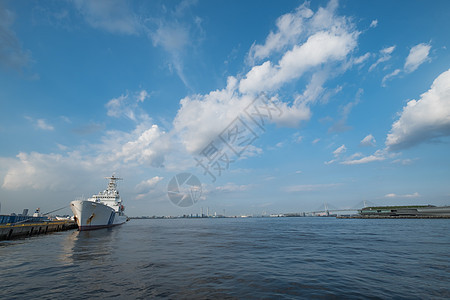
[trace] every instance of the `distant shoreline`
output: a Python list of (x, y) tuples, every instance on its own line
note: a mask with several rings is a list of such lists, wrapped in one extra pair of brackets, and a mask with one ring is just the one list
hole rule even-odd
[(450, 216), (382, 216), (378, 215), (366, 216), (362, 216), (357, 215), (353, 216), (336, 216), (336, 218), (341, 219), (450, 219)]

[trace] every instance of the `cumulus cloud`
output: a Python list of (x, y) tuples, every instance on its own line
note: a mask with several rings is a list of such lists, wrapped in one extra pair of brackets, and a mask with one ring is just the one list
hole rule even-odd
[(300, 77), (309, 69), (325, 64), (343, 60), (356, 46), (356, 39), (358, 34), (355, 32), (349, 32), (341, 28), (333, 28), (328, 31), (321, 31), (316, 33), (309, 37), (305, 43), (301, 45), (295, 45), (292, 50), (287, 51), (276, 65), (269, 61), (265, 62), (261, 65), (256, 66), (251, 69), (240, 83), (239, 90), (244, 93), (251, 93), (276, 90), (282, 85)]
[(429, 59), (428, 57), (431, 47), (429, 44), (421, 43), (411, 48), (410, 52), (406, 60), (404, 67), (405, 72), (409, 73), (414, 71), (423, 63)]
[[(269, 60), (254, 66), (243, 76), (229, 77), (225, 88), (202, 95), (193, 95), (186, 97), (179, 102), (181, 106), (173, 122), (174, 128), (173, 133), (179, 137), (190, 154), (199, 151), (215, 138), (230, 123), (262, 92), (274, 92), (284, 85), (297, 79), (310, 70), (310, 80), (302, 94), (295, 95), (293, 101), (282, 101), (277, 94), (269, 97), (276, 105), (281, 113), (273, 115), (271, 121), (279, 126), (296, 127), (299, 123), (310, 119), (311, 115), (310, 106), (319, 99), (325, 101), (332, 93), (326, 93), (323, 86), (329, 75), (329, 71), (324, 71), (321, 67), (325, 64), (330, 64), (344, 63), (356, 46), (356, 40), (359, 34), (348, 20), (335, 14), (336, 2), (332, 0), (326, 8), (320, 8), (315, 14), (302, 4), (295, 12), (280, 17), (277, 22), (277, 31), (271, 33), (267, 36), (265, 44), (261, 45), (254, 44), (249, 53), (252, 59), (258, 60), (276, 52), (281, 51), (278, 62), (273, 62)], [(281, 49), (272, 42), (283, 40), (283, 45)]]
[(66, 155), (54, 154), (44, 154), (33, 152), (28, 154), (22, 152), (17, 155), (16, 159), (10, 159), (7, 164), (8, 169), (3, 181), (2, 188), (9, 190), (18, 190), (24, 188), (29, 188), (39, 190), (43, 190), (47, 189), (56, 190), (63, 186), (67, 189), (74, 188), (71, 177), (79, 175), (81, 170), (90, 170), (90, 162), (87, 162), (86, 157), (81, 159), (79, 153), (73, 152)]
[(398, 120), (394, 122), (390, 131), (386, 139), (386, 145), (389, 150), (401, 150), (421, 143), (438, 139), (438, 137), (450, 136), (450, 70), (447, 70), (438, 76), (434, 81), (430, 89), (426, 92), (422, 94), (419, 100), (410, 100), (400, 113)]
[[(106, 104), (107, 114), (112, 117), (124, 117), (136, 122), (137, 126), (132, 132), (110, 131), (103, 136), (98, 144), (82, 147), (72, 152), (61, 155), (24, 154), (17, 158), (8, 170), (4, 183), (5, 187), (16, 188), (19, 181), (26, 186), (31, 186), (20, 177), (26, 176), (30, 170), (44, 169), (43, 173), (55, 171), (55, 175), (64, 172), (64, 167), (83, 173), (95, 169), (117, 169), (124, 165), (161, 167), (166, 165), (166, 158), (178, 150), (177, 157), (184, 157), (189, 153), (195, 153), (202, 149), (230, 124), (261, 92), (268, 91), (273, 92), (269, 97), (277, 106), (279, 110), (273, 115), (272, 122), (281, 126), (297, 126), (299, 122), (311, 118), (310, 106), (320, 98), (327, 99), (323, 86), (333, 66), (342, 67), (352, 61), (351, 54), (356, 47), (359, 33), (347, 18), (336, 15), (337, 1), (331, 1), (327, 7), (318, 9), (315, 13), (302, 6), (294, 12), (278, 19), (275, 31), (269, 35), (261, 47), (255, 44), (250, 52), (255, 60), (267, 59), (276, 52), (280, 52), (273, 61), (269, 60), (254, 66), (245, 75), (229, 76), (226, 87), (204, 94), (190, 95), (180, 100), (180, 107), (172, 123), (173, 129), (167, 133), (159, 126), (152, 123), (150, 117), (141, 111), (138, 105), (148, 97), (146, 90), (135, 94), (127, 93), (111, 100)], [(111, 32), (126, 34), (138, 34), (142, 28), (135, 22), (134, 15), (124, 2), (117, 2), (115, 8), (103, 1), (93, 3), (79, 0), (74, 3), (91, 26)], [(183, 80), (182, 63), (182, 55), (192, 41), (189, 37), (192, 32), (189, 26), (166, 19), (149, 21), (156, 25), (156, 29), (144, 28), (155, 45), (172, 54), (173, 63), (179, 70), (179, 75)], [(283, 101), (275, 92), (284, 85), (301, 77), (307, 73), (310, 80), (303, 93), (293, 97), (293, 101)], [(242, 156), (261, 153), (261, 149), (251, 145), (250, 152)], [(60, 161), (61, 170), (51, 170), (52, 161)], [(179, 9), (169, 15), (183, 14), (184, 9)], [(280, 48), (272, 41), (279, 41), (284, 45)], [(103, 5), (109, 6), (103, 10), (99, 8)], [(39, 161), (49, 161), (48, 165)], [(167, 165), (175, 165), (172, 160)]]
[(170, 61), (169, 65), (170, 71), (174, 70), (186, 87), (191, 88), (188, 79), (184, 73), (184, 58), (188, 52), (188, 50), (192, 48), (202, 40), (204, 33), (201, 25), (202, 21), (200, 17), (196, 16), (192, 20), (186, 21), (182, 20), (187, 11), (190, 6), (194, 5), (197, 1), (181, 1), (174, 9), (173, 11), (167, 10), (164, 6), (165, 17), (148, 20), (154, 25), (147, 28), (147, 33), (152, 42), (155, 47), (160, 47), (166, 51), (169, 56)]
[(250, 104), (252, 99), (249, 97), (241, 97), (236, 92), (237, 79), (233, 77), (229, 77), (227, 86), (225, 89), (213, 91), (205, 95), (195, 95), (186, 97), (180, 101), (181, 106), (173, 122), (174, 130), (178, 135), (184, 146), (188, 152), (193, 153), (198, 152), (216, 137), (229, 124)]
[(379, 20), (376, 19), (372, 20), (372, 21), (370, 25), (370, 28), (373, 28), (377, 27), (378, 23), (378, 21)]
[[(20, 152), (15, 159), (8, 159), (3, 166), (6, 170), (2, 187), (8, 190), (15, 190), (23, 188), (40, 189), (55, 189), (62, 187), (69, 189), (74, 185), (73, 176), (80, 178), (90, 178), (90, 174), (103, 170), (110, 172), (124, 168), (125, 164), (127, 168), (140, 167), (162, 167), (166, 157), (172, 148), (172, 142), (165, 131), (157, 125), (150, 122), (149, 118), (142, 118), (135, 128), (130, 132), (114, 130), (105, 133), (98, 143), (76, 147), (58, 147), (62, 154), (44, 154), (35, 152), (27, 153)], [(53, 130), (52, 126), (47, 124), (44, 119), (35, 120), (27, 117), (34, 125), (46, 130)], [(136, 94), (134, 101), (140, 101), (145, 93), (140, 92)], [(148, 186), (152, 181), (147, 181)]]
[(69, 189), (73, 187), (73, 176), (84, 178), (89, 174), (102, 170), (114, 171), (120, 169), (126, 164), (128, 168), (139, 166), (161, 166), (164, 159), (164, 154), (168, 149), (162, 137), (164, 133), (155, 125), (148, 129), (138, 128), (131, 133), (117, 132), (111, 132), (103, 138), (100, 144), (92, 145), (87, 148), (81, 147), (76, 150), (62, 154), (43, 154), (35, 152), (29, 153), (19, 153), (16, 158), (8, 161), (6, 174), (3, 181), (2, 187), (8, 190), (17, 190), (22, 188), (43, 189), (51, 189), (55, 190), (61, 187)]
[(376, 141), (373, 135), (371, 134), (368, 135), (364, 138), (361, 140), (360, 145), (363, 146), (374, 146), (376, 145)]

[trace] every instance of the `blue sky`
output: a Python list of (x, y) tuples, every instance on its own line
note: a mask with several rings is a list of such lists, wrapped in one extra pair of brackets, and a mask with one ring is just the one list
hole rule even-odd
[[(48, 211), (64, 206), (76, 197), (94, 194), (106, 186), (104, 178), (114, 172), (125, 179), (119, 186), (129, 215), (173, 215), (197, 213), (203, 208), (230, 215), (309, 211), (317, 209), (326, 202), (337, 208), (353, 208), (364, 200), (381, 205), (422, 204), (446, 205), (450, 198), (450, 144), (450, 55), (449, 51), (450, 5), (449, 1), (280, 1), (73, 1), (0, 1), (0, 197), (2, 213), (19, 212), (26, 208)], [(172, 177), (181, 172), (193, 173), (202, 183), (202, 196), (192, 207), (181, 208), (168, 201), (167, 186)], [(221, 142), (224, 132), (243, 121), (254, 134), (237, 155)], [(215, 180), (195, 160), (207, 161), (206, 151), (212, 145), (229, 159), (220, 174), (212, 162), (209, 169)], [(261, 128), (244, 113), (263, 100), (273, 109)]]

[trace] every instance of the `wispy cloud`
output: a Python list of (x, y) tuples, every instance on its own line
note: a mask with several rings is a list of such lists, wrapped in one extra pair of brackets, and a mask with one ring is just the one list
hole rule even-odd
[(354, 107), (359, 104), (362, 95), (364, 91), (360, 88), (357, 92), (353, 101), (351, 101), (344, 105), (341, 105), (339, 108), (340, 119), (333, 124), (328, 130), (329, 133), (338, 132), (343, 132), (348, 130), (352, 128), (346, 124), (348, 117), (350, 114), (353, 108)]
[(355, 165), (368, 163), (376, 161), (382, 161), (386, 159), (386, 157), (382, 155), (378, 154), (376, 154), (367, 156), (357, 159), (347, 160), (340, 162), (340, 164), (349, 165)]
[(131, 120), (135, 121), (142, 120), (146, 120), (150, 117), (142, 110), (138, 106), (139, 102), (144, 102), (149, 96), (148, 91), (143, 90), (133, 95), (124, 94), (116, 98), (111, 99), (105, 106), (107, 109), (107, 116), (119, 118), (123, 116)]
[(394, 50), (395, 50), (396, 46), (395, 45), (393, 46), (387, 47), (380, 50), (380, 56), (376, 62), (372, 64), (369, 68), (369, 72), (370, 72), (374, 69), (381, 63), (385, 62), (391, 59), (391, 55)]
[(244, 185), (240, 185), (233, 183), (227, 183), (227, 184), (220, 186), (215, 187), (215, 191), (218, 192), (233, 192), (246, 191), (254, 187), (254, 185), (252, 184)]
[(134, 14), (128, 4), (126, 0), (98, 0), (94, 1), (86, 0), (74, 0), (73, 3), (89, 25), (95, 28), (105, 30), (112, 33), (115, 33), (131, 35), (138, 35), (142, 30), (142, 26), (137, 15)]
[(386, 82), (396, 76), (397, 76), (403, 72), (406, 73), (410, 73), (416, 70), (419, 66), (425, 62), (431, 59), (428, 57), (431, 47), (429, 44), (421, 43), (411, 48), (409, 54), (406, 59), (403, 69), (396, 69), (390, 73), (384, 76), (382, 80), (382, 86), (384, 87), (386, 86)]
[(385, 87), (386, 87), (386, 81), (387, 81), (396, 76), (399, 74), (400, 74), (401, 70), (399, 69), (395, 69), (395, 70), (388, 74), (383, 77), (382, 82), (382, 86)]
[(343, 185), (339, 183), (332, 183), (328, 184), (313, 184), (297, 185), (287, 186), (282, 189), (286, 192), (305, 192), (321, 190), (325, 189), (329, 189), (337, 187), (341, 185)]
[(148, 21), (151, 25), (147, 29), (147, 33), (152, 42), (155, 47), (161, 47), (169, 56), (169, 68), (174, 70), (186, 87), (191, 88), (188, 78), (185, 73), (184, 68), (184, 60), (190, 49), (194, 48), (202, 41), (204, 33), (202, 26), (202, 19), (197, 16), (188, 19), (185, 17), (191, 6), (195, 5), (197, 1), (183, 0), (172, 10), (166, 10), (166, 15), (156, 19), (149, 19)]
[(25, 118), (33, 124), (36, 129), (44, 130), (48, 131), (52, 131), (54, 130), (54, 126), (50, 125), (46, 120), (41, 118), (39, 119), (35, 119), (29, 116), (25, 116)]
[(31, 62), (31, 51), (23, 49), (20, 41), (16, 35), (12, 28), (15, 18), (14, 13), (3, 6), (3, 2), (0, 2), (0, 64), (4, 67), (13, 69), (20, 72)]
[(400, 194), (390, 193), (385, 195), (384, 197), (387, 198), (417, 198), (421, 196), (418, 192), (416, 192), (412, 194)]
[(331, 164), (339, 160), (341, 155), (343, 155), (347, 150), (346, 146), (344, 144), (342, 145), (333, 151), (334, 159), (330, 160), (331, 161), (326, 161), (325, 164)]

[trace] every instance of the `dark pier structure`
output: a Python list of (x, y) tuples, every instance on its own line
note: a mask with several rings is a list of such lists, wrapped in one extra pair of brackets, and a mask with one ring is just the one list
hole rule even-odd
[(71, 220), (62, 220), (52, 221), (45, 217), (41, 217), (0, 215), (0, 240), (7, 240), (16, 238), (32, 236), (41, 234), (45, 234), (53, 232), (69, 230), (76, 229), (78, 228), (77, 224)]

